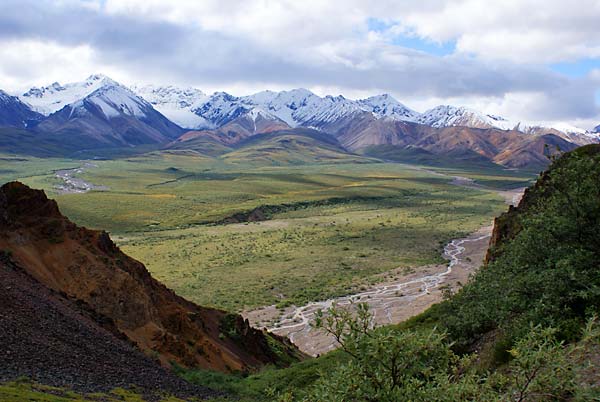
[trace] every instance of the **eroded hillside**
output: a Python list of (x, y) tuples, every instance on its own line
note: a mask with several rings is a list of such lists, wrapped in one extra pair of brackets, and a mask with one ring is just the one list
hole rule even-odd
[(151, 277), (143, 264), (122, 253), (105, 232), (88, 230), (77, 226), (61, 215), (55, 202), (47, 198), (43, 191), (33, 190), (18, 182), (10, 182), (0, 188), (0, 247), (11, 263), (17, 266), (38, 283), (80, 305), (92, 312), (101, 326), (122, 334), (142, 351), (155, 356), (166, 366), (173, 361), (183, 366), (207, 368), (225, 372), (236, 371), (250, 371), (268, 364), (281, 365), (298, 357), (296, 350), (282, 339), (252, 328), (239, 316), (215, 309), (201, 307), (185, 300)]

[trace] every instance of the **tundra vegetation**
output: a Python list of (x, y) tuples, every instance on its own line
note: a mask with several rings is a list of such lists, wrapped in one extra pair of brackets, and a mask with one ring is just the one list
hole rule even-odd
[(338, 350), (283, 370), (269, 370), (247, 377), (212, 377), (201, 371), (183, 372), (184, 376), (192, 381), (222, 387), (248, 400), (311, 401), (481, 400), (490, 401), (587, 401), (600, 399), (600, 331), (597, 314), (600, 309), (600, 270), (598, 253), (600, 240), (600, 146), (588, 146), (558, 159), (527, 194), (523, 206), (502, 216), (500, 239), (491, 250), (489, 261), (457, 294), (446, 293), (448, 299), (400, 325), (372, 329), (370, 313), (365, 306), (359, 306), (357, 315), (336, 307), (317, 318), (316, 325), (336, 337), (342, 347)]
[[(51, 170), (79, 166), (78, 161), (58, 160), (54, 169), (48, 159), (23, 158), (19, 163), (6, 163), (5, 180), (18, 179), (34, 187), (46, 189), (57, 201), (62, 212), (78, 224), (107, 230), (126, 253), (143, 262), (154, 276), (181, 295), (197, 303), (235, 311), (273, 304), (284, 306), (348, 294), (393, 277), (389, 272), (395, 268), (415, 269), (420, 266), (442, 262), (441, 251), (447, 242), (489, 224), (506, 207), (495, 191), (464, 188), (451, 184), (453, 175), (469, 176), (490, 187), (503, 188), (528, 185), (532, 173), (488, 168), (457, 169), (446, 166), (435, 167), (446, 176), (402, 164), (378, 163), (363, 157), (358, 164), (354, 158), (334, 164), (290, 164), (272, 165), (230, 162), (189, 153), (157, 152), (142, 156), (92, 162), (98, 167), (86, 167), (77, 177), (108, 189), (80, 194), (57, 194), (55, 188), (60, 181)], [(263, 219), (259, 222), (245, 222), (248, 214), (259, 208), (250, 220)]]
[[(237, 310), (273, 303), (296, 303), (341, 294), (383, 279), (397, 266), (412, 268), (440, 261), (441, 248), (448, 240), (473, 231), (507, 208), (494, 191), (459, 187), (450, 183), (451, 178), (393, 163), (340, 163), (332, 165), (292, 165), (263, 167), (214, 161), (189, 155), (152, 154), (142, 157), (97, 162), (98, 167), (84, 171), (84, 180), (109, 187), (108, 191), (55, 195), (62, 210), (76, 221), (92, 227), (108, 227), (125, 251), (146, 263), (153, 274), (181, 294), (197, 302)], [(369, 310), (360, 306), (356, 315), (337, 307), (316, 319), (315, 326), (334, 335), (342, 346), (334, 352), (281, 369), (267, 368), (260, 372), (228, 375), (198, 370), (174, 369), (189, 381), (228, 392), (235, 401), (275, 401), (516, 400), (521, 401), (564, 400), (583, 401), (599, 399), (600, 334), (597, 314), (600, 310), (600, 150), (589, 145), (558, 159), (528, 192), (524, 206), (500, 218), (503, 232), (490, 252), (490, 260), (457, 293), (446, 292), (446, 300), (400, 325), (372, 329)], [(453, 170), (436, 166), (437, 171), (469, 177), (489, 187), (513, 187), (529, 183), (530, 175), (500, 170)], [(21, 176), (51, 190), (57, 180), (38, 165), (35, 175), (22, 175), (36, 163), (20, 165)], [(36, 385), (8, 384), (0, 392), (36, 392)], [(252, 215), (258, 222), (243, 222)]]

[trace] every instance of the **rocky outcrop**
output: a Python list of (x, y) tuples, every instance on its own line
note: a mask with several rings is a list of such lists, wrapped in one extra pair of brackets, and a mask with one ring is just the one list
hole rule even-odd
[(186, 400), (190, 397), (201, 398), (219, 396), (215, 392), (201, 387), (193, 386), (160, 365), (150, 356), (144, 355), (119, 332), (110, 318), (100, 315), (80, 300), (71, 300), (67, 296), (53, 291), (34, 279), (21, 267), (15, 264), (8, 253), (0, 251), (0, 383), (26, 377), (40, 384), (67, 388), (84, 393), (109, 392), (117, 387), (134, 389), (144, 395), (146, 400), (162, 400), (166, 393)]
[[(153, 278), (142, 264), (122, 253), (105, 232), (78, 227), (61, 214), (56, 203), (46, 197), (43, 191), (33, 190), (18, 182), (10, 182), (0, 188), (0, 249), (11, 253), (11, 258), (39, 283), (74, 300), (79, 300), (101, 316), (109, 318), (120, 332), (145, 352), (155, 354), (165, 366), (174, 361), (186, 367), (199, 367), (227, 372), (236, 371), (250, 371), (268, 364), (276, 364), (299, 357), (297, 350), (284, 340), (250, 327), (240, 316), (226, 333), (222, 331), (223, 320), (229, 320), (232, 315), (220, 310), (198, 306), (180, 297)], [(278, 343), (277, 352), (268, 343)]]

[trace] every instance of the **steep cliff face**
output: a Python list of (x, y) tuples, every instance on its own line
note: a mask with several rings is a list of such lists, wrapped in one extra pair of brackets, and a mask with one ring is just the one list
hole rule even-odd
[[(9, 252), (11, 259), (41, 284), (74, 300), (79, 300), (99, 315), (110, 319), (116, 328), (143, 351), (157, 354), (163, 365), (173, 361), (185, 366), (213, 369), (225, 372), (251, 370), (267, 364), (279, 364), (283, 361), (299, 357), (298, 350), (282, 339), (252, 328), (241, 317), (218, 310), (198, 306), (182, 298), (151, 277), (144, 265), (121, 252), (106, 233), (78, 227), (61, 214), (56, 203), (46, 197), (43, 191), (33, 190), (18, 182), (12, 182), (0, 187), (0, 249)], [(271, 347), (274, 343), (278, 345), (276, 353)]]
[[(486, 264), (492, 261), (499, 253), (499, 246), (509, 239), (513, 239), (522, 228), (521, 224), (519, 223), (518, 216), (526, 210), (533, 202), (532, 198), (534, 198), (532, 188), (525, 189), (525, 191), (519, 203), (516, 207), (511, 205), (508, 211), (495, 218), (494, 221), (493, 229), (485, 259)], [(539, 186), (538, 182), (533, 188)], [(543, 180), (543, 174), (541, 180)]]

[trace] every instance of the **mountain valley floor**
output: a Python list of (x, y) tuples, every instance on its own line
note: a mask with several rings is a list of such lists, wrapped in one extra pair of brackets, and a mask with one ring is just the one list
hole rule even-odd
[[(55, 172), (87, 165), (85, 161), (7, 156), (0, 162), (3, 181), (18, 179), (31, 186), (44, 189), (57, 201), (62, 212), (78, 224), (93, 228), (106, 229), (126, 253), (143, 262), (154, 276), (181, 295), (199, 304), (240, 312), (274, 304), (282, 313), (286, 307), (363, 291), (382, 281), (392, 279), (398, 266), (409, 272), (424, 266), (443, 263), (442, 248), (452, 239), (463, 237), (486, 225), (506, 207), (496, 190), (523, 187), (533, 179), (532, 173), (503, 169), (459, 169), (448, 167), (425, 168), (395, 163), (375, 163), (369, 158), (358, 164), (354, 159), (336, 164), (272, 165), (228, 162), (185, 152), (154, 152), (145, 155), (112, 160), (97, 160), (74, 176), (103, 189), (79, 193), (66, 193), (59, 188), (64, 184)], [(486, 187), (457, 185), (455, 176), (466, 177)]]

